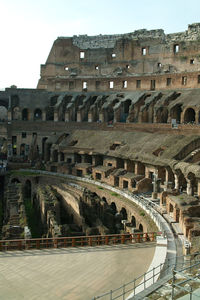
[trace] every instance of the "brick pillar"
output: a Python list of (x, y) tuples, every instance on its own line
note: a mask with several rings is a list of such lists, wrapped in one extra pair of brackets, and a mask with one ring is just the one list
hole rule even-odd
[(192, 196), (193, 195), (193, 191), (192, 184), (191, 180), (187, 179), (186, 178), (187, 184), (187, 195)]
[(195, 112), (195, 123), (198, 124), (199, 122), (199, 111), (197, 109)]
[(183, 111), (182, 113), (181, 111), (180, 122), (180, 123), (184, 123), (184, 115), (185, 111)]
[(46, 121), (46, 112), (44, 110), (42, 113), (42, 121)]
[(197, 192), (199, 198), (200, 196), (200, 179), (197, 179), (198, 183), (197, 181)]
[(54, 111), (54, 122), (58, 122), (58, 111)]
[(179, 177), (176, 173), (174, 174), (175, 180), (175, 189), (179, 190)]

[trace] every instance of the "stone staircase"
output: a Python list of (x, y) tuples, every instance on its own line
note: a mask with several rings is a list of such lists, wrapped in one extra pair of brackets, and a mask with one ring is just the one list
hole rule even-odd
[(3, 236), (3, 239), (18, 239), (23, 237), (24, 229), (24, 222), (23, 217), (26, 214), (22, 212), (21, 207), (23, 203), (21, 188), (21, 184), (17, 183), (10, 183), (7, 188), (6, 195), (6, 218), (7, 224), (3, 226), (2, 232)]

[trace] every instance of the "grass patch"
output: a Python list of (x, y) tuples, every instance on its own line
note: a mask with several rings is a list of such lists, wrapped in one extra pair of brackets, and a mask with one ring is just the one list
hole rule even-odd
[(10, 171), (11, 176), (12, 175), (14, 175), (18, 176), (16, 175), (21, 176), (37, 176), (39, 175), (30, 171), (25, 172), (27, 171)]
[(118, 195), (116, 192), (112, 192), (110, 193), (112, 196), (119, 197), (119, 193)]
[(104, 188), (100, 186), (98, 186), (98, 189), (103, 190), (104, 190)]

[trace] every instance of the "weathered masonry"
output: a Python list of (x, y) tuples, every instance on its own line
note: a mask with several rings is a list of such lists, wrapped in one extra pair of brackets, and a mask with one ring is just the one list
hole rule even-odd
[[(193, 242), (199, 239), (200, 231), (199, 223), (200, 219), (200, 112), (200, 24), (191, 24), (185, 32), (165, 35), (163, 30), (140, 30), (129, 34), (91, 37), (81, 36), (58, 38), (54, 43), (45, 65), (41, 66), (41, 76), (37, 89), (26, 89), (8, 88), (0, 93), (0, 155), (2, 159), (1, 172), (5, 171), (5, 160), (8, 160), (8, 168), (34, 167), (38, 169), (87, 177), (133, 193), (148, 193), (159, 199), (162, 210), (180, 225), (185, 236)], [(59, 221), (49, 212), (49, 218), (45, 217), (42, 222), (49, 225), (46, 235), (60, 234), (59, 228), (50, 225)], [(35, 197), (37, 203), (45, 203), (42, 210), (47, 212), (45, 198), (50, 192), (49, 187), (44, 186)], [(96, 202), (101, 203), (99, 210), (107, 210), (112, 203), (103, 204), (102, 199)], [(140, 223), (146, 230), (148, 226), (141, 220), (136, 222), (138, 230)], [(129, 223), (133, 224), (132, 218), (126, 208)], [(116, 211), (120, 213), (124, 206), (120, 204)], [(98, 227), (95, 221), (91, 228)], [(101, 217), (100, 211), (96, 214)]]
[(162, 29), (148, 31), (144, 29), (135, 31), (127, 34), (90, 36), (85, 35), (69, 37), (59, 37), (54, 43), (45, 64), (41, 66), (41, 78), (38, 83), (38, 88), (53, 91), (114, 91), (152, 90), (186, 88), (198, 88), (200, 83), (199, 61), (199, 54), (200, 46), (199, 42), (200, 30), (200, 23), (189, 25), (187, 31), (173, 34), (165, 34)]

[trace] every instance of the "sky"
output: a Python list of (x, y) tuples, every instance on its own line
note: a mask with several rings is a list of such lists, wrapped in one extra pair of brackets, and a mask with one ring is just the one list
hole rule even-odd
[(196, 23), (200, 22), (200, 1), (198, 0), (103, 0), (14, 0), (0, 0), (0, 90), (15, 84), (19, 88), (36, 88), (40, 75), (40, 65), (45, 63), (54, 41), (59, 36), (70, 36), (82, 34), (92, 35), (126, 33), (145, 28), (149, 30), (162, 28), (167, 33), (179, 32), (187, 30), (188, 24)]

